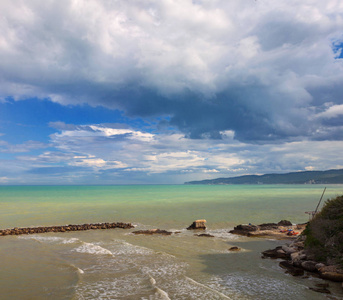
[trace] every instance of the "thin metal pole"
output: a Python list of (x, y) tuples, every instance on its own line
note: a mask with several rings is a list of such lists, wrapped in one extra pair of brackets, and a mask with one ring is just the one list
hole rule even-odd
[(322, 200), (324, 194), (326, 190), (326, 187), (325, 187), (319, 202), (315, 210), (314, 215), (316, 214), (320, 204)]

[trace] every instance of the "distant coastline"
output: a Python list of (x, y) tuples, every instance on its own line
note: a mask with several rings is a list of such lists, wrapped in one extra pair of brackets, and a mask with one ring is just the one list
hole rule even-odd
[(198, 181), (193, 181), (185, 182), (184, 184), (194, 185), (197, 184), (218, 185), (235, 184), (343, 184), (343, 169), (331, 169), (333, 170), (319, 171), (308, 171), (294, 172), (282, 174), (277, 174), (251, 175), (245, 175), (236, 177), (222, 178), (211, 179)]

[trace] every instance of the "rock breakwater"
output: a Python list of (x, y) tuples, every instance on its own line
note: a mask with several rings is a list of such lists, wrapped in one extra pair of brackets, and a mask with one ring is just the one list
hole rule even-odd
[(133, 231), (132, 234), (139, 235), (139, 234), (150, 235), (158, 234), (163, 235), (170, 235), (173, 233), (165, 230), (157, 229), (150, 229), (148, 230), (143, 230)]
[(114, 222), (116, 223), (102, 223), (88, 224), (74, 225), (54, 226), (32, 227), (23, 227), (19, 228), (17, 227), (9, 229), (0, 230), (0, 236), (14, 235), (31, 234), (54, 232), (82, 231), (86, 230), (107, 229), (119, 228), (124, 229), (129, 229), (135, 227), (130, 223)]

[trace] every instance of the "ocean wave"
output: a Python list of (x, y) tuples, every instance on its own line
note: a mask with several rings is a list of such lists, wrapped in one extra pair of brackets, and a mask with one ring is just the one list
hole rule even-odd
[(75, 299), (117, 299), (142, 299), (142, 294), (145, 295), (149, 294), (146, 288), (143, 287), (142, 284), (143, 277), (140, 277), (138, 273), (125, 276), (121, 277), (113, 277), (105, 279), (103, 278), (99, 280), (99, 279), (94, 278), (95, 281), (82, 281), (76, 286), (75, 293)]
[(52, 236), (51, 236), (31, 235), (29, 236), (20, 236), (17, 238), (22, 239), (33, 240), (44, 243), (65, 244), (79, 243), (81, 242), (82, 244), (82, 241), (77, 238), (67, 238)]
[(123, 240), (118, 240), (113, 240), (115, 243), (112, 245), (111, 250), (113, 255), (116, 256), (127, 255), (125, 256), (134, 255), (150, 255), (155, 253), (154, 251), (148, 248), (142, 246), (134, 245)]
[(229, 240), (237, 240), (242, 239), (242, 237), (238, 235), (235, 235), (231, 233), (229, 233), (229, 229), (216, 229), (214, 230), (207, 230), (206, 233), (213, 235), (215, 237), (224, 239)]
[(219, 287), (231, 296), (231, 295), (235, 295), (235, 299), (256, 299), (256, 298), (268, 300), (293, 298), (294, 299), (302, 299), (298, 291), (303, 287), (300, 283), (292, 282), (293, 287), (299, 286), (294, 289), (289, 289), (289, 283), (283, 279), (278, 279), (272, 276), (274, 275), (263, 276), (256, 274), (250, 275), (244, 274), (236, 274), (234, 275), (227, 275), (223, 277), (213, 276), (210, 283), (211, 287), (215, 288)]
[(165, 300), (172, 300), (169, 297), (168, 293), (162, 289), (157, 286), (156, 285), (156, 281), (152, 276), (148, 274), (149, 278), (149, 281), (153, 288), (155, 289), (157, 296), (161, 296), (159, 297)]
[(68, 266), (72, 268), (78, 275), (84, 274), (84, 270), (81, 269), (73, 264), (69, 264)]
[(220, 292), (214, 289), (203, 284), (196, 281), (189, 277), (185, 276), (186, 279), (192, 283), (206, 289), (207, 290), (212, 292), (216, 294), (222, 298), (224, 299), (228, 299), (231, 300), (231, 298)]
[(155, 287), (156, 292), (159, 297), (160, 295), (163, 300), (171, 300), (171, 297), (170, 299), (168, 293), (161, 289), (157, 287)]
[(98, 245), (92, 243), (82, 242), (82, 245), (72, 250), (73, 251), (80, 253), (94, 254), (97, 255), (109, 255), (113, 256), (113, 253), (109, 250)]
[(81, 243), (83, 242), (79, 239), (77, 238), (71, 238), (69, 239), (65, 239), (61, 242), (64, 244), (69, 244), (82, 242)]

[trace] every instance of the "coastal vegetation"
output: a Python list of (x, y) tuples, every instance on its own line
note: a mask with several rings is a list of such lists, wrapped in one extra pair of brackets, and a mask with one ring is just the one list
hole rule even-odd
[(306, 237), (305, 244), (306, 251), (314, 256), (317, 261), (321, 261), (327, 264), (338, 264), (343, 266), (343, 195), (335, 198), (327, 200), (321, 211), (314, 216), (303, 233)]

